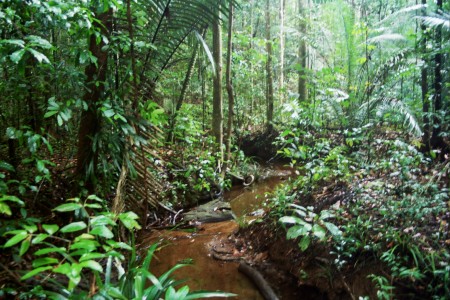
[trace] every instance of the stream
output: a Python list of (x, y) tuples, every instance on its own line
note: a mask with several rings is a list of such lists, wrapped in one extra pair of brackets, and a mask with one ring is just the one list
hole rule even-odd
[[(155, 243), (159, 243), (160, 248), (154, 255), (151, 266), (151, 272), (157, 276), (162, 274), (178, 263), (189, 261), (193, 264), (178, 270), (172, 275), (177, 279), (186, 279), (185, 284), (189, 285), (191, 291), (198, 290), (208, 290), (213, 291), (220, 290), (237, 294), (233, 299), (260, 300), (264, 299), (251, 281), (243, 274), (238, 271), (239, 262), (227, 262), (214, 259), (210, 251), (212, 243), (228, 238), (229, 235), (238, 230), (238, 222), (248, 222), (252, 217), (247, 217), (247, 214), (256, 211), (262, 207), (265, 193), (273, 191), (279, 185), (290, 175), (290, 171), (279, 167), (275, 171), (276, 176), (272, 176), (247, 188), (240, 186), (234, 188), (224, 194), (225, 201), (229, 201), (236, 220), (213, 223), (205, 223), (200, 225), (195, 232), (180, 230), (154, 230), (144, 237), (140, 246), (141, 250), (145, 250)], [(287, 297), (283, 294), (283, 299), (299, 299), (292, 294)]]

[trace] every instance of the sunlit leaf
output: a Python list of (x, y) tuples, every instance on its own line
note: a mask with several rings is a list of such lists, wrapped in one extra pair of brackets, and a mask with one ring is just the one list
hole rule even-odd
[(82, 205), (78, 203), (67, 203), (60, 205), (53, 209), (54, 210), (61, 212), (65, 212), (72, 211), (82, 208)]
[(87, 226), (85, 222), (80, 221), (78, 222), (74, 222), (67, 225), (61, 228), (61, 232), (66, 233), (74, 232), (77, 231), (85, 229)]
[(20, 230), (20, 231), (5, 243), (4, 246), (5, 248), (13, 246), (17, 244), (23, 240), (28, 236), (28, 232), (24, 230)]
[(22, 275), (21, 280), (25, 280), (30, 278), (38, 274), (47, 270), (49, 270), (53, 268), (50, 266), (44, 266), (46, 267), (41, 267), (34, 269), (31, 271), (27, 273), (23, 276)]

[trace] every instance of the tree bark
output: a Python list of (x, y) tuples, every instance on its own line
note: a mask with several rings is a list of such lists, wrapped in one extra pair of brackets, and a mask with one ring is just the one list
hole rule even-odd
[[(86, 102), (88, 108), (82, 112), (78, 134), (77, 165), (76, 172), (77, 177), (81, 178), (86, 180), (86, 186), (90, 192), (93, 192), (95, 185), (96, 166), (98, 159), (98, 149), (94, 149), (94, 145), (93, 140), (99, 132), (101, 127), (100, 115), (98, 109), (105, 92), (105, 84), (107, 73), (108, 53), (101, 48), (106, 45), (102, 39), (97, 43), (95, 34), (91, 34), (89, 38), (89, 50), (97, 59), (97, 64), (91, 62), (85, 69), (87, 91), (82, 99)], [(108, 36), (112, 23), (112, 9), (106, 11), (95, 15), (95, 16), (103, 26), (99, 27), (102, 35)]]
[(284, 70), (285, 48), (284, 26), (285, 19), (285, 1), (287, 0), (280, 0), (280, 33), (279, 31), (280, 38), (279, 36), (280, 42), (280, 67), (279, 86), (279, 90), (280, 104), (281, 106), (284, 102)]
[[(212, 131), (221, 153), (221, 157), (223, 158), (223, 152), (222, 148), (223, 140), (223, 108), (222, 85), (222, 44), (221, 23), (218, 17), (213, 24), (213, 56), (215, 64), (215, 70), (216, 72), (213, 81), (213, 104), (212, 127)], [(219, 16), (220, 18), (220, 11)]]
[[(299, 102), (307, 101), (308, 96), (307, 89), (306, 67), (307, 68), (306, 62), (307, 54), (306, 47), (306, 43), (304, 37), (299, 41), (299, 48), (298, 52), (299, 58), (299, 63), (300, 69), (298, 73), (299, 78), (298, 81), (298, 86)], [(305, 9), (303, 4), (303, 0), (298, 0), (298, 15), (303, 17), (299, 22), (299, 30), (301, 34), (306, 35), (306, 27), (304, 18), (305, 15)]]
[[(444, 120), (442, 119), (443, 115), (442, 112), (443, 106), (442, 99), (443, 87), (442, 64), (443, 64), (442, 55), (441, 50), (442, 52), (442, 35), (441, 28), (437, 26), (435, 37), (436, 47), (437, 51), (434, 57), (434, 84), (433, 82), (434, 90), (434, 95), (433, 99), (434, 109), (434, 124), (430, 143), (432, 148), (437, 149), (445, 149), (445, 143), (441, 135), (442, 131), (442, 127)], [(437, 9), (442, 11), (442, 0), (437, 0)]]
[(232, 40), (233, 18), (233, 4), (230, 0), (229, 7), (229, 13), (228, 40), (227, 49), (226, 72), (226, 85), (228, 96), (228, 118), (227, 123), (226, 148), (226, 155), (225, 162), (223, 170), (224, 175), (230, 162), (231, 158), (231, 142), (232, 130), (234, 114), (234, 94), (231, 76), (232, 52)]
[(268, 132), (273, 131), (273, 123), (274, 101), (273, 84), (272, 61), (272, 47), (271, 34), (270, 11), (270, 0), (266, 0), (266, 10), (265, 14), (266, 20), (266, 45), (267, 57), (266, 68), (267, 78), (266, 76), (267, 84), (266, 100), (267, 102), (266, 118), (267, 123), (266, 127)]
[[(424, 63), (421, 70), (421, 95), (423, 107), (422, 108), (424, 129), (424, 133), (422, 139), (424, 146), (424, 151), (429, 153), (430, 149), (430, 117), (429, 119), (430, 102), (428, 98), (428, 80), (427, 59), (426, 55), (427, 49), (426, 50), (427, 39), (426, 34), (427, 26), (422, 21), (420, 26), (422, 34), (420, 45), (422, 53), (422, 59)], [(426, 4), (428, 0), (422, 0), (422, 4)]]

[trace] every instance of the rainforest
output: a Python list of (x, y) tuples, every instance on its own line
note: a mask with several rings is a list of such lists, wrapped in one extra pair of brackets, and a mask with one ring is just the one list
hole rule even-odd
[(437, 0), (0, 0), (0, 299), (341, 299), (450, 299), (450, 2)]

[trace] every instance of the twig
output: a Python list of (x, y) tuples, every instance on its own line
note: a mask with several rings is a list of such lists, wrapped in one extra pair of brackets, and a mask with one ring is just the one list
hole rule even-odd
[(12, 277), (18, 284), (22, 286), (24, 285), (21, 281), (19, 277), (16, 273), (13, 272), (1, 263), (0, 262), (0, 267)]

